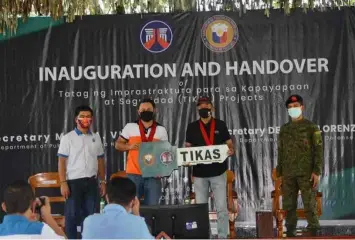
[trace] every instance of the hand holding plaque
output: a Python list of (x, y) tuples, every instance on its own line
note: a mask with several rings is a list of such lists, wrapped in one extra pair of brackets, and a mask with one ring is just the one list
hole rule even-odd
[(139, 151), (139, 163), (143, 178), (144, 177), (161, 177), (170, 176), (171, 172), (181, 166), (187, 166), (201, 164), (223, 163), (228, 157), (228, 153), (229, 149), (227, 145), (214, 145), (198, 147), (178, 148), (170, 145), (169, 141), (159, 141), (157, 142), (145, 142), (141, 143)]
[(178, 168), (176, 158), (176, 147), (172, 146), (168, 141), (158, 141), (156, 142), (145, 142), (141, 143), (139, 150), (139, 163), (143, 178), (144, 177), (161, 177), (170, 176), (172, 171)]

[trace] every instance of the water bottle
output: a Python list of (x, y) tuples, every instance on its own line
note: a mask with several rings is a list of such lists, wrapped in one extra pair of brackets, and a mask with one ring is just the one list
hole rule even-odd
[(103, 213), (103, 210), (105, 206), (105, 202), (103, 198), (101, 198), (100, 203), (100, 213)]

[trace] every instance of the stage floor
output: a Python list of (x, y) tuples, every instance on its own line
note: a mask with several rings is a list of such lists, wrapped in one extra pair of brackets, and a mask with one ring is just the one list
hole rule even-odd
[[(333, 238), (338, 236), (340, 237), (349, 236), (347, 237), (353, 236), (353, 239), (355, 239), (355, 220), (320, 220), (321, 228), (320, 234), (323, 239), (329, 238)], [(255, 222), (236, 222), (235, 227), (238, 240), (239, 239), (252, 239), (257, 238)], [(215, 220), (211, 220), (211, 228), (212, 238), (217, 238), (217, 224)], [(304, 220), (299, 220), (297, 228), (301, 231), (303, 229), (307, 226), (307, 222)], [(275, 220), (274, 223), (274, 231), (276, 237), (275, 224)]]

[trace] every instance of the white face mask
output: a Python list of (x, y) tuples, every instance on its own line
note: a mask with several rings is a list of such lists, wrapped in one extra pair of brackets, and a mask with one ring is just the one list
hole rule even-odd
[(289, 108), (288, 111), (289, 116), (294, 119), (295, 119), (299, 118), (302, 114), (302, 110), (301, 107), (292, 107), (294, 108)]

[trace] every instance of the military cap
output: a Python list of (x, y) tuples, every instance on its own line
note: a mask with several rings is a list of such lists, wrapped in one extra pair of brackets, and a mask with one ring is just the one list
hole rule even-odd
[(197, 105), (198, 106), (202, 103), (212, 104), (211, 98), (207, 96), (201, 96), (198, 98)]
[(286, 104), (286, 109), (290, 103), (299, 102), (302, 106), (303, 104), (303, 98), (301, 96), (297, 95), (291, 95), (286, 101), (285, 106)]

